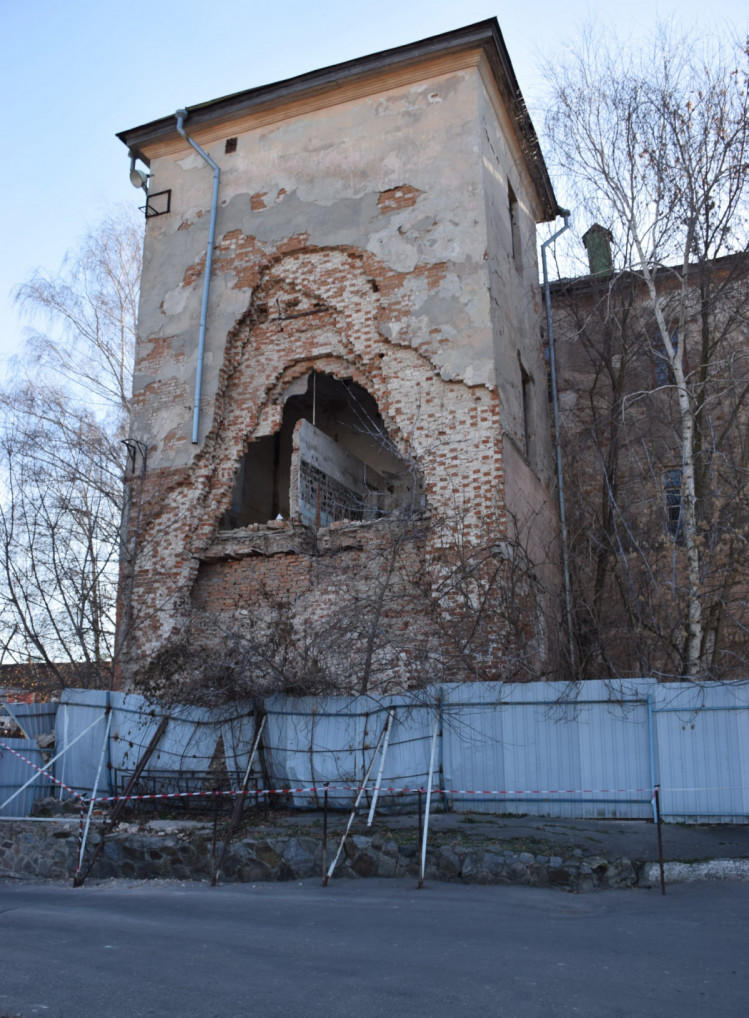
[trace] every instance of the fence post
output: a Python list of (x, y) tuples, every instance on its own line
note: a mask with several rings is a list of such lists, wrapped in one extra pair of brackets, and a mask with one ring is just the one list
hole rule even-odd
[[(647, 698), (647, 709), (648, 727), (649, 749), (650, 787), (655, 789), (656, 785), (655, 750), (654, 727), (652, 697), (652, 691), (648, 691)], [(653, 800), (653, 821), (657, 823), (657, 812), (654, 795)]]
[(657, 821), (657, 834), (661, 891), (662, 895), (666, 895), (662, 835), (662, 822), (660, 804), (660, 786), (656, 784), (654, 790), (654, 803)]

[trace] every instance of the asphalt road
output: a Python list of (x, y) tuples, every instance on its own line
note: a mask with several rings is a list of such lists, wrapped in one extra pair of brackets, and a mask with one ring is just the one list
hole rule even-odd
[(500, 1018), (531, 1018), (635, 1016), (745, 1018), (749, 1010), (749, 969), (747, 965), (749, 883), (675, 884), (664, 899), (657, 891), (635, 890), (577, 896), (546, 889), (433, 884), (419, 892), (409, 880), (338, 881), (325, 890), (316, 882), (221, 886), (109, 882), (76, 889), (62, 885), (0, 884), (0, 1017), (43, 1015), (53, 1018), (222, 1018), (322, 1016), (333, 1018), (488, 1015)]

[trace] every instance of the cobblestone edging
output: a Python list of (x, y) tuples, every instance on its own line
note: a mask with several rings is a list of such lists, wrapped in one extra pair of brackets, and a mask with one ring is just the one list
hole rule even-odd
[[(628, 858), (608, 859), (600, 855), (590, 856), (576, 848), (564, 857), (509, 851), (499, 842), (475, 846), (455, 842), (428, 849), (425, 877), (430, 880), (483, 884), (523, 884), (535, 886), (556, 886), (575, 892), (636, 886), (639, 869)], [(105, 847), (91, 873), (91, 878), (178, 879), (206, 880), (212, 873), (212, 831), (210, 826), (164, 822), (143, 827), (124, 825), (105, 838)], [(65, 820), (53, 823), (9, 822), (0, 824), (0, 877), (31, 879), (67, 879), (75, 870), (79, 823)], [(219, 880), (225, 882), (285, 881), (322, 875), (322, 847), (320, 839), (307, 835), (277, 834), (265, 837), (242, 837), (231, 844)], [(370, 836), (348, 836), (335, 876), (352, 878), (367, 877), (418, 876), (419, 851), (415, 844), (400, 844), (387, 833), (375, 833)], [(90, 831), (87, 857), (101, 836), (94, 830)], [(328, 861), (333, 859), (338, 843), (332, 836), (328, 841)]]

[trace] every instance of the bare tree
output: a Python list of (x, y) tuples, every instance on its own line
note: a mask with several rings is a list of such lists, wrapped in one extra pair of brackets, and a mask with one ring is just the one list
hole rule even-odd
[[(662, 29), (649, 52), (628, 57), (616, 41), (588, 38), (567, 67), (555, 72), (548, 128), (552, 153), (579, 210), (611, 231), (616, 267), (602, 273), (581, 317), (580, 288), (572, 327), (588, 352), (589, 411), (604, 483), (596, 588), (586, 599), (596, 615), (605, 571), (611, 563), (626, 611), (621, 621), (635, 631), (649, 629), (670, 648), (660, 661), (662, 671), (695, 680), (729, 673), (744, 657), (747, 595), (742, 576), (746, 555), (745, 493), (749, 364), (746, 346), (749, 167), (749, 101), (746, 46), (729, 51)], [(621, 494), (638, 479), (645, 503), (666, 505), (666, 527), (634, 526)], [(665, 529), (672, 541), (660, 541)]]
[(48, 331), (31, 330), (11, 384), (0, 393), (0, 643), (5, 663), (41, 662), (43, 682), (53, 688), (75, 685), (105, 686), (111, 684), (125, 460), (124, 440), (128, 432), (132, 366), (140, 261), (141, 229), (128, 215), (116, 212), (86, 237), (78, 250), (67, 258), (59, 277), (38, 272), (17, 291), (17, 298), (34, 321), (48, 325)]
[(126, 427), (129, 421), (136, 325), (142, 257), (143, 225), (133, 212), (123, 207), (114, 210), (96, 227), (85, 235), (79, 247), (68, 254), (58, 276), (39, 269), (16, 291), (16, 301), (35, 323), (27, 335), (22, 370), (31, 371), (34, 382), (39, 382), (39, 369), (45, 381), (64, 379), (71, 398), (83, 398), (89, 408), (95, 400), (95, 415), (100, 418), (103, 412), (114, 411), (119, 415), (118, 427)]
[(178, 638), (165, 645), (135, 679), (140, 691), (159, 700), (194, 701), (211, 705), (228, 700), (264, 697), (279, 692), (302, 695), (412, 692), (442, 681), (525, 681), (547, 677), (559, 643), (554, 623), (559, 592), (542, 581), (543, 564), (532, 561), (527, 545), (534, 521), (514, 522), (511, 537), (496, 524), (487, 524), (484, 534), (467, 533), (465, 514), (458, 509), (444, 519), (412, 505), (368, 522), (340, 521), (333, 529), (318, 532), (319, 553), (311, 555), (308, 583), (283, 589), (257, 582), (250, 595), (245, 587), (237, 587), (235, 604), (225, 598), (220, 611), (210, 609), (197, 597), (187, 612)]

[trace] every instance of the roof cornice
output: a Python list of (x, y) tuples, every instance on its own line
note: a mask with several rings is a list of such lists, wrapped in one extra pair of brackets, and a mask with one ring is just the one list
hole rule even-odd
[[(259, 121), (272, 120), (274, 108), (306, 103), (310, 107), (331, 105), (368, 91), (367, 83), (388, 74), (396, 74), (418, 81), (419, 70), (439, 60), (466, 66), (476, 63), (483, 53), (490, 69), (499, 94), (516, 129), (527, 171), (533, 183), (544, 217), (551, 220), (557, 215), (558, 207), (536, 135), (522, 95), (496, 17), (466, 27), (403, 46), (358, 58), (271, 84), (247, 90), (187, 108), (190, 133), (200, 136), (201, 130), (250, 117)], [(183, 143), (176, 131), (174, 114), (119, 133), (117, 137), (134, 153), (147, 163), (153, 150)]]

